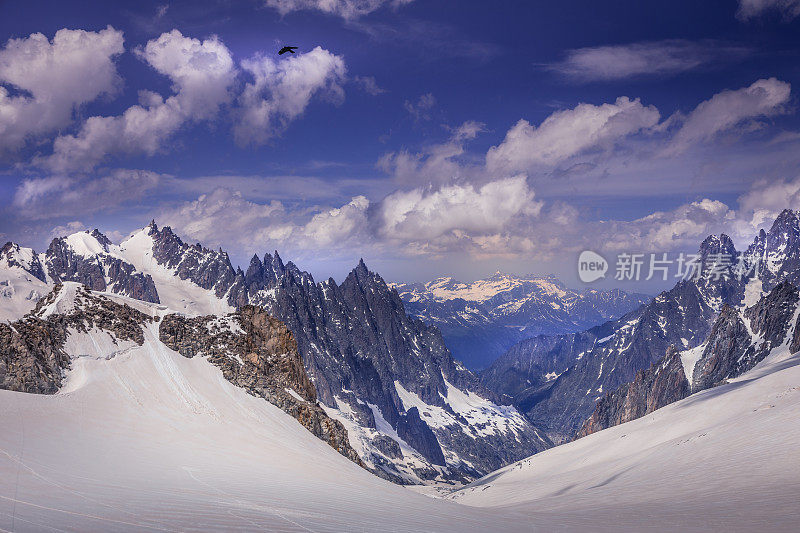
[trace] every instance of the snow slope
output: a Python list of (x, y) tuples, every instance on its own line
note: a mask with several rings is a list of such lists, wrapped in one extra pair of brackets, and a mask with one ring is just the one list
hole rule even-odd
[(113, 346), (105, 340), (72, 331), (66, 347), (74, 358), (64, 387), (54, 396), (0, 392), (0, 531), (309, 531), (479, 531), (497, 525), (514, 530), (520, 527), (513, 519), (422, 496), (375, 477), (343, 457), (278, 408), (228, 383), (214, 366), (202, 358), (185, 359), (157, 341), (157, 322), (146, 327), (144, 345)]
[(550, 513), (563, 516), (563, 524), (577, 523), (587, 516), (592, 516), (591, 530), (659, 530), (796, 531), (800, 518), (797, 496), (800, 492), (800, 355), (789, 356), (785, 349), (775, 352), (749, 372), (727, 384), (695, 394), (644, 417), (549, 450), (495, 472), (450, 496), (461, 503), (528, 515), (532, 518)]
[(37, 301), (50, 290), (47, 284), (30, 273), (33, 269), (31, 265), (39, 259), (31, 249), (14, 245), (4, 254), (0, 255), (0, 321), (14, 321), (33, 309)]
[(118, 246), (109, 246), (110, 250), (117, 256), (134, 265), (137, 271), (149, 274), (155, 283), (161, 303), (174, 310), (192, 316), (196, 315), (225, 314), (234, 310), (227, 302), (217, 297), (214, 292), (203, 288), (187, 280), (180, 279), (174, 271), (158, 263), (153, 256), (153, 240), (145, 228), (133, 233)]

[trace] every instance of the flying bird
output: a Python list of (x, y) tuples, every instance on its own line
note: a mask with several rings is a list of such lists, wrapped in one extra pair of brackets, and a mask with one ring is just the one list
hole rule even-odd
[(285, 46), (279, 50), (278, 54), (281, 55), (287, 52), (294, 54), (294, 50), (298, 48), (297, 46)]

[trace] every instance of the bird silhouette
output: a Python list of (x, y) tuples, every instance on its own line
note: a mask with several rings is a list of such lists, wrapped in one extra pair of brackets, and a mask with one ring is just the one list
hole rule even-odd
[(284, 46), (279, 50), (278, 55), (282, 55), (287, 52), (294, 54), (294, 50), (298, 48), (297, 46)]

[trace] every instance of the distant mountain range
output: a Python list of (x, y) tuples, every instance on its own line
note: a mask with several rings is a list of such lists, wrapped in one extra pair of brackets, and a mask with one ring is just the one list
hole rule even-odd
[(543, 334), (560, 334), (581, 331), (632, 311), (651, 299), (647, 295), (626, 292), (619, 289), (604, 291), (587, 288), (581, 291), (570, 289), (554, 277), (525, 276), (519, 277), (497, 272), (493, 276), (468, 283), (459, 282), (450, 277), (442, 277), (426, 283), (393, 284), (405, 304), (408, 313), (439, 329), (453, 355), (471, 369), (478, 370), (485, 368), (520, 340)]
[[(800, 280), (800, 219), (797, 212), (785, 210), (775, 220), (769, 231), (762, 230), (745, 252), (737, 251), (728, 235), (710, 236), (698, 248), (705, 269), (699, 278), (680, 281), (675, 287), (660, 294), (647, 304), (617, 319), (581, 332), (564, 335), (542, 335), (519, 342), (481, 374), (482, 381), (489, 388), (507, 398), (535, 424), (544, 429), (555, 442), (572, 439), (597, 407), (605, 406), (608, 413), (595, 413), (596, 422), (590, 422), (587, 431), (629, 418), (617, 405), (634, 400), (630, 392), (621, 391), (612, 399), (600, 400), (620, 387), (651, 380), (652, 376), (637, 374), (655, 363), (671, 364), (676, 361), (667, 352), (677, 353), (695, 349), (705, 342), (715, 343), (709, 337), (717, 321), (739, 325), (744, 308), (752, 306), (782, 282), (787, 281), (796, 286)], [(650, 385), (643, 386), (637, 402), (653, 402), (651, 407), (642, 406), (630, 407), (631, 413), (647, 412), (654, 405), (662, 405), (708, 383), (687, 382), (687, 375), (697, 369), (686, 367), (682, 391), (674, 389), (655, 402), (647, 395), (652, 393)], [(730, 256), (733, 264), (725, 268), (723, 276), (711, 275), (711, 265), (721, 253)], [(724, 378), (728, 374), (708, 369), (709, 384)], [(707, 371), (701, 370), (698, 376), (704, 376)]]

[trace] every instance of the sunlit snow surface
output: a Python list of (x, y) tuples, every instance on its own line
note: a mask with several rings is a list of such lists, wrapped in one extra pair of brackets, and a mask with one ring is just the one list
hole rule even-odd
[(564, 524), (587, 514), (595, 516), (590, 530), (614, 530), (659, 531), (671, 529), (705, 531), (796, 531), (800, 520), (800, 375), (800, 355), (788, 356), (786, 349), (774, 353), (749, 372), (727, 384), (704, 391), (636, 420), (549, 450), (494, 472), (450, 497), (461, 503), (512, 513), (530, 514), (532, 521), (543, 513), (563, 516)]
[(23, 264), (23, 268), (14, 263), (12, 267), (6, 256), (0, 257), (0, 321), (12, 321), (16, 320), (33, 309), (39, 299), (50, 291), (48, 285), (25, 270), (36, 260), (33, 250), (21, 247), (14, 247), (9, 253), (16, 263)]
[(231, 385), (203, 358), (185, 359), (156, 340), (157, 323), (147, 326), (144, 346), (109, 344), (108, 340), (72, 332), (66, 345), (74, 360), (63, 389), (55, 396), (0, 392), (0, 531), (498, 531), (609, 530), (613, 531), (716, 530), (737, 531), (796, 530), (800, 484), (797, 444), (800, 440), (800, 358), (776, 354), (733, 383), (699, 393), (638, 420), (547, 451), (494, 473), (452, 496), (460, 503), (427, 497), (379, 479), (346, 460), (274, 406)]
[(514, 529), (515, 522), (488, 511), (473, 509), (419, 495), (371, 475), (343, 457), (279, 409), (229, 384), (215, 367), (202, 358), (185, 359), (156, 340), (157, 324), (149, 325), (144, 346), (116, 345), (112, 359), (96, 358), (107, 339), (94, 343), (87, 335), (71, 334), (68, 349), (75, 358), (62, 392), (52, 396), (0, 391), (0, 531), (255, 531), (441, 531), (486, 530), (494, 525)]
[(153, 240), (146, 228), (134, 232), (117, 247), (112, 245), (110, 249), (113, 254), (134, 265), (137, 271), (149, 274), (155, 283), (161, 303), (176, 311), (189, 315), (224, 314), (234, 310), (228, 303), (216, 296), (214, 292), (203, 288), (188, 280), (181, 280), (174, 271), (160, 264), (153, 256)]

